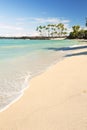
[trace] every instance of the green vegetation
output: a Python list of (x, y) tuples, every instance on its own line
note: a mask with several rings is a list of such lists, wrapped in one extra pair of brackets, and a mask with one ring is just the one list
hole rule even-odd
[(67, 34), (66, 30), (67, 30), (64, 26), (64, 24), (60, 23), (58, 24), (49, 24), (45, 26), (38, 26), (36, 30), (37, 31), (39, 32), (40, 36), (53, 37), (58, 37), (56, 36), (60, 37), (65, 36)]
[(71, 33), (70, 31), (69, 38), (72, 39), (79, 38), (80, 39), (84, 39), (82, 38), (87, 39), (87, 30), (82, 29), (81, 30), (79, 25), (77, 25), (72, 27), (73, 31)]
[[(65, 27), (63, 23), (58, 23), (60, 24), (49, 24), (45, 26), (38, 26), (36, 30), (38, 33), (39, 31), (40, 37), (48, 37), (48, 38), (52, 37), (50, 38), (55, 37), (66, 37), (72, 39), (77, 39), (75, 38), (82, 39), (87, 39), (87, 30), (83, 29), (78, 25), (76, 25), (72, 26), (72, 33), (71, 31), (67, 37), (67, 33), (68, 35), (67, 30), (69, 29), (65, 28)], [(86, 22), (85, 26), (87, 27), (87, 19), (86, 17)]]

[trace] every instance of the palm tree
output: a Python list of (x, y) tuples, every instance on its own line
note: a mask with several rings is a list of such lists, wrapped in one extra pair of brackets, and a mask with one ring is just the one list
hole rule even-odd
[(66, 31), (66, 27), (65, 29), (64, 24), (60, 23), (58, 24), (49, 24), (46, 26), (38, 26), (36, 30), (37, 31), (38, 31), (41, 36), (46, 36), (50, 37), (50, 36), (54, 37), (55, 36), (59, 36), (57, 35), (61, 36), (66, 34), (67, 33), (63, 31)]
[(78, 32), (80, 28), (80, 26), (78, 25), (71, 27), (73, 28), (73, 32)]
[(45, 35), (46, 27), (47, 26), (42, 26), (42, 36), (45, 36), (46, 34)]
[(79, 25), (76, 25), (72, 27), (73, 31), (73, 32), (70, 33), (69, 37), (72, 38), (78, 38), (80, 27)]
[(51, 32), (51, 24), (49, 24), (47, 25), (48, 29), (48, 38), (50, 36)]
[(81, 29), (78, 33), (78, 38), (84, 38), (85, 36), (85, 30)]
[(49, 35), (49, 30), (48, 26), (45, 26), (46, 34), (48, 37)]
[(63, 33), (64, 29), (65, 31), (64, 24), (60, 23), (56, 25), (58, 32), (59, 36), (61, 37)]
[(43, 25), (42, 27), (41, 25), (37, 27), (36, 30), (37, 31), (38, 31), (41, 37), (43, 34)]
[(87, 40), (87, 30), (85, 30), (84, 34), (85, 32), (85, 37)]
[(57, 31), (56, 24), (52, 24), (51, 26), (53, 27), (51, 29), (52, 33), (53, 38), (56, 34), (57, 36)]

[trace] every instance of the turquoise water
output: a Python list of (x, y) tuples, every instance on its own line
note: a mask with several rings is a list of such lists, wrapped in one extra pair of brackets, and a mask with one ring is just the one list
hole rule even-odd
[(17, 40), (4, 39), (0, 40), (0, 110), (2, 110), (4, 109), (15, 100), (20, 96), (21, 96), (24, 89), (29, 86), (29, 82), (32, 77), (42, 72), (48, 68), (48, 67), (61, 60), (62, 60), (67, 53), (70, 53), (70, 51), (64, 51), (63, 48), (66, 47), (72, 46), (78, 44), (76, 41), (68, 40)]

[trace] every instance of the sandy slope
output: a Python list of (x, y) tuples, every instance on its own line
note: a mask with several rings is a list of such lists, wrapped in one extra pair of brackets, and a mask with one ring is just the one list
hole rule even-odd
[(44, 73), (32, 79), (30, 85), (29, 89), (27, 89), (22, 97), (22, 98), (12, 105), (6, 110), (4, 112), (0, 113), (0, 130), (87, 130), (87, 55), (81, 55), (77, 56), (69, 57), (55, 65), (49, 69)]

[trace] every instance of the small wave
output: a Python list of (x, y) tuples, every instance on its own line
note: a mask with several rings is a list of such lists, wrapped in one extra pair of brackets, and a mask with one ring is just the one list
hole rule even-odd
[(70, 47), (70, 48), (82, 46), (83, 45), (73, 45), (68, 47)]
[[(26, 90), (29, 86), (29, 81), (31, 77), (31, 74), (27, 72), (28, 73), (26, 73), (22, 76), (18, 78), (14, 77), (14, 81), (12, 76), (12, 80), (11, 78), (9, 82), (7, 78), (7, 81), (6, 79), (1, 82), (0, 83), (0, 112), (2, 112), (3, 111), (16, 101), (23, 95), (25, 88)], [(1, 87), (2, 85), (1, 86), (2, 83), (3, 81), (3, 87)]]

